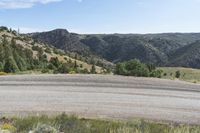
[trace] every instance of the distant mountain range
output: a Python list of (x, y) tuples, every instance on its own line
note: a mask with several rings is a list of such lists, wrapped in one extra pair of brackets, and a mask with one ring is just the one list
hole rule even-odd
[(79, 34), (71, 33), (64, 29), (57, 29), (52, 31), (39, 33), (33, 33), (29, 34), (32, 38), (40, 42), (49, 44), (65, 51), (65, 52), (69, 52), (76, 53), (84, 57), (93, 57), (93, 56), (102, 58), (106, 60), (114, 63), (126, 61), (132, 59), (138, 59), (145, 63), (149, 63), (161, 66), (171, 66), (200, 68), (200, 33), (176, 33), (154, 34), (90, 34)]

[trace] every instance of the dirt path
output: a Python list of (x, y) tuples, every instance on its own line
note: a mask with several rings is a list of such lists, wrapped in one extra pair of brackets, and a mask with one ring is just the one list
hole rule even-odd
[(37, 112), (56, 113), (64, 112), (78, 114), (84, 117), (114, 118), (121, 119), (141, 118), (159, 120), (200, 124), (200, 85), (191, 84), (179, 81), (175, 81), (146, 78), (140, 78), (116, 76), (80, 75), (45, 75), (29, 76), (23, 75), (25, 76), (6, 76), (0, 77), (0, 114), (5, 115), (20, 114)]

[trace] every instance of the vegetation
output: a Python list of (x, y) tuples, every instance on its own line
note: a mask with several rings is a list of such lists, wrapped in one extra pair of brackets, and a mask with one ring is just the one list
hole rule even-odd
[(179, 80), (188, 81), (194, 83), (200, 83), (200, 70), (196, 69), (187, 68), (175, 67), (161, 67), (158, 69), (161, 69), (163, 71), (162, 78), (169, 79), (173, 79), (178, 78)]
[(59, 132), (68, 133), (198, 133), (200, 129), (200, 127), (198, 126), (185, 125), (181, 125), (170, 123), (172, 124), (157, 123), (141, 120), (135, 120), (127, 122), (125, 121), (108, 121), (104, 120), (84, 119), (85, 118), (80, 119), (74, 116), (69, 116), (64, 114), (53, 117), (43, 116), (31, 116), (23, 118), (14, 118), (8, 119), (4, 118), (0, 120), (2, 122), (0, 123), (5, 123), (5, 124), (1, 126), (1, 129), (12, 131), (12, 133), (27, 133), (32, 130), (32, 133), (61, 133)]
[[(97, 60), (102, 58), (109, 61), (113, 63), (117, 63), (127, 61), (136, 58), (143, 62), (147, 64), (153, 64), (157, 66), (180, 66), (185, 67), (200, 68), (200, 62), (199, 60), (200, 56), (199, 52), (200, 48), (200, 41), (198, 41), (200, 37), (200, 33), (194, 33), (182, 34), (178, 33), (160, 34), (145, 34), (141, 35), (137, 34), (129, 34), (121, 35), (123, 34), (93, 35), (82, 35), (70, 33), (66, 30), (59, 29), (51, 31), (40, 33), (36, 33), (31, 35), (34, 39), (54, 46), (58, 48), (63, 50), (68, 53), (77, 53), (81, 58), (89, 63), (91, 57)], [(108, 65), (109, 63), (105, 61), (100, 60), (100, 63), (96, 63), (99, 65)], [(53, 35), (56, 38), (52, 38)]]
[(36, 128), (36, 129), (33, 130), (33, 133), (58, 133), (58, 130), (55, 128), (51, 126), (44, 124), (38, 124)]
[[(8, 73), (19, 73), (28, 72), (28, 74), (31, 70), (33, 72), (46, 73), (65, 73), (63, 74), (70, 73), (90, 73), (90, 70), (92, 70), (91, 73), (101, 73), (101, 69), (100, 67), (96, 67), (95, 64), (91, 65), (77, 59), (81, 58), (76, 54), (74, 57), (74, 59), (69, 57), (61, 50), (56, 49), (40, 43), (37, 41), (32, 40), (30, 37), (22, 35), (16, 34), (10, 29), (10, 30), (5, 27), (0, 27), (0, 34), (1, 32), (0, 39), (0, 69), (1, 75), (5, 75)], [(106, 72), (103, 68), (102, 72)]]
[(96, 74), (96, 68), (94, 64), (93, 64), (91, 70), (89, 71), (91, 72), (89, 73)]
[(134, 59), (136, 60), (131, 60), (126, 62), (120, 63), (117, 64), (115, 70), (115, 74), (129, 76), (147, 77), (156, 77), (160, 78), (162, 74), (162, 71), (160, 70), (156, 70), (156, 67), (153, 65), (149, 65), (142, 63), (138, 60)]
[(180, 71), (176, 71), (175, 77), (178, 78), (180, 78), (181, 74)]
[(36, 64), (37, 61), (40, 62), (33, 58), (33, 54), (31, 50), (27, 49), (25, 49), (21, 46), (16, 44), (15, 40), (13, 40), (10, 42), (5, 38), (3, 38), (3, 40), (1, 44), (0, 45), (0, 67), (1, 71), (3, 71), (7, 73), (14, 73), (20, 71), (29, 70), (35, 67), (39, 67), (38, 64)]

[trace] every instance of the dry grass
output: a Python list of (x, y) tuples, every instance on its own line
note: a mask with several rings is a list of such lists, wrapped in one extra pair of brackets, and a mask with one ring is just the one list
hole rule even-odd
[(200, 83), (200, 70), (198, 69), (187, 68), (177, 67), (162, 67), (158, 69), (162, 69), (163, 70), (163, 74), (162, 78), (169, 79), (176, 79), (175, 76), (176, 71), (180, 71), (181, 74), (179, 79), (181, 80), (190, 82), (195, 83)]

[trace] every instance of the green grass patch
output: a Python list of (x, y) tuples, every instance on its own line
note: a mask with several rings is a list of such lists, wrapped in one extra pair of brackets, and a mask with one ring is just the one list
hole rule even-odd
[(4, 123), (5, 130), (6, 129), (12, 129), (13, 132), (18, 133), (27, 133), (31, 130), (34, 133), (58, 133), (62, 132), (67, 133), (199, 133), (200, 131), (200, 126), (185, 125), (156, 123), (142, 120), (137, 120), (126, 122), (128, 121), (114, 121), (102, 120), (86, 119), (80, 118), (73, 116), (69, 116), (64, 114), (52, 117), (44, 116), (32, 116), (21, 118), (5, 119), (7, 118), (1, 119), (0, 123)]

